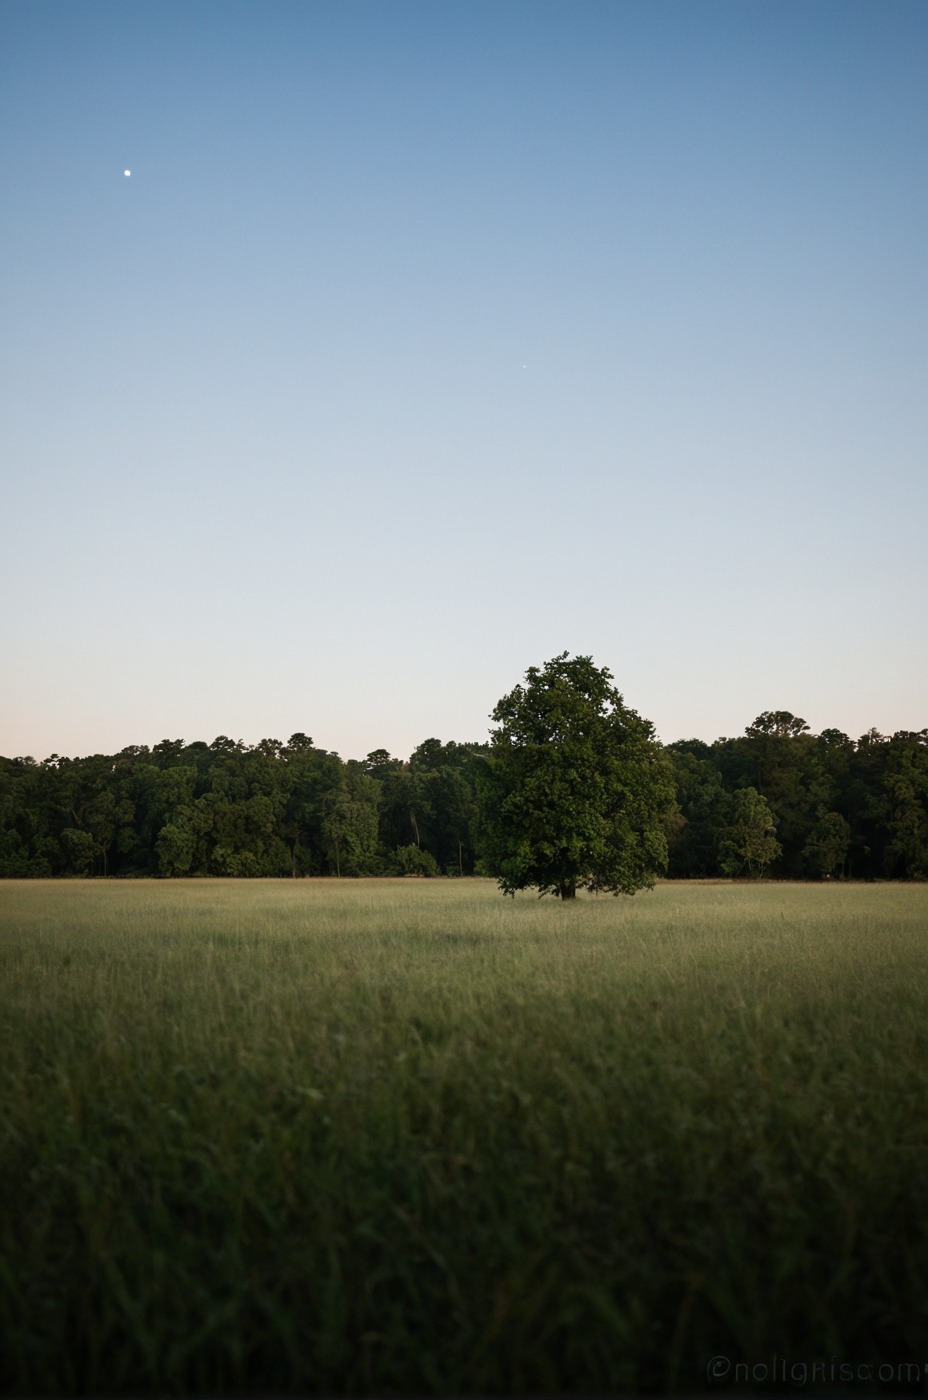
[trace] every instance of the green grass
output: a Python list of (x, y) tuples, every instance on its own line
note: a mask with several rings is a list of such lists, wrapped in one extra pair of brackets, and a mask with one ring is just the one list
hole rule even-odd
[(4, 1389), (18, 1393), (539, 1394), (701, 1390), (710, 1356), (751, 1364), (781, 1359), (894, 1365), (928, 1358), (928, 887), (669, 884), (633, 899), (504, 900), (489, 882), (199, 882), (3, 882), (0, 886), (0, 1163), (0, 1319)]

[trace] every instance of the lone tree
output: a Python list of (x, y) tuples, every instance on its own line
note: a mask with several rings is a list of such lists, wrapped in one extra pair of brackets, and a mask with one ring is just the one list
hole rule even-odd
[(648, 721), (625, 706), (608, 670), (595, 667), (590, 656), (569, 657), (566, 651), (540, 668), (529, 668), (525, 681), (496, 704), (490, 755), (484, 762), (478, 778), (479, 824), (483, 863), (507, 894), (529, 887), (567, 899), (575, 898), (577, 887), (626, 894), (650, 887), (667, 862), (666, 821), (675, 799), (670, 767)]

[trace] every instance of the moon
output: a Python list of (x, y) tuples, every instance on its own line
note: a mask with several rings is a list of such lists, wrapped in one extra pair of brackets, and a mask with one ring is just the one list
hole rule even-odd
[(130, 177), (131, 175), (131, 170), (126, 169), (123, 173), (125, 177)]

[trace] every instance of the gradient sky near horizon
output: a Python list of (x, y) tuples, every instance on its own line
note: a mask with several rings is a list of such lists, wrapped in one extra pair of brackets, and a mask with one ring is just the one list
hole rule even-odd
[(928, 724), (928, 7), (923, 0), (377, 0), (3, 0), (0, 11), (0, 293), (2, 300), (0, 754), (75, 755), (173, 739), (286, 737), (298, 729), (348, 759), (382, 746), (403, 757), (425, 738), (483, 739), (495, 700), (557, 652), (591, 654), (664, 740), (739, 734), (762, 709), (787, 708), (818, 729), (919, 729)]

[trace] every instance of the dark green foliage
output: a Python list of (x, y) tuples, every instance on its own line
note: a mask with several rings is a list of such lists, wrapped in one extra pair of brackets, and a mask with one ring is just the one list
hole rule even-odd
[(529, 887), (571, 899), (579, 888), (631, 894), (650, 885), (667, 864), (666, 825), (673, 798), (669, 768), (653, 735), (653, 726), (624, 705), (608, 670), (596, 668), (589, 657), (569, 658), (565, 651), (542, 668), (529, 668), (525, 682), (497, 703), (490, 757), (482, 765), (478, 786), (483, 864), (507, 894)]
[(487, 752), (487, 746), (451, 742), (444, 744), (433, 738), (420, 745), (412, 754), (408, 767), (422, 823), (422, 841), (434, 854), (439, 867), (449, 874), (465, 875), (473, 873), (475, 860), (471, 831), (475, 816), (475, 777), (480, 758)]
[(745, 874), (751, 877), (761, 875), (780, 856), (781, 848), (775, 836), (776, 828), (768, 803), (753, 787), (736, 790), (732, 799), (730, 824), (722, 830), (720, 845), (720, 865), (723, 873), (735, 876)]
[(396, 873), (405, 876), (409, 875), (413, 876), (436, 877), (440, 872), (437, 862), (430, 852), (414, 844), (398, 847), (395, 853), (395, 867)]
[(709, 747), (699, 741), (678, 742), (668, 747), (676, 781), (679, 817), (670, 839), (670, 875), (686, 877), (733, 873), (738, 865), (731, 848), (732, 804), (736, 792), (752, 789), (765, 801), (773, 824), (768, 833), (781, 849), (771, 863), (764, 862), (765, 873), (788, 878), (928, 879), (928, 730), (898, 733), (889, 738), (873, 730), (855, 742), (835, 728), (814, 736), (804, 721), (783, 710), (762, 714), (739, 739), (721, 739)]
[[(471, 875), (477, 868), (477, 772), (483, 768), (485, 789), (508, 801), (499, 762), (503, 749), (479, 744), (426, 739), (406, 762), (376, 749), (361, 763), (345, 762), (298, 732), (286, 743), (268, 738), (249, 748), (222, 735), (211, 743), (174, 740), (81, 758), (0, 758), (0, 877), (206, 875), (247, 876), (359, 875), (396, 872), (398, 850), (414, 845), (445, 875)], [(506, 871), (517, 883), (532, 866), (530, 847), (557, 849), (594, 874), (586, 856), (617, 843), (636, 855), (621, 877), (628, 883), (661, 868), (664, 840), (668, 841), (670, 877), (701, 878), (750, 869), (732, 855), (733, 795), (752, 788), (769, 808), (778, 855), (750, 868), (784, 879), (928, 879), (928, 730), (883, 735), (873, 729), (856, 741), (834, 728), (813, 736), (805, 721), (783, 710), (763, 712), (738, 739), (676, 741), (663, 750), (675, 792), (649, 850), (620, 830), (586, 823), (592, 809), (585, 796), (605, 780), (590, 746), (559, 747), (540, 714), (532, 755), (520, 749), (517, 762), (559, 776), (554, 784), (540, 776), (527, 807), (539, 803), (526, 831), (529, 846), (515, 850), (500, 826), (484, 823), (485, 870)], [(646, 725), (644, 748), (655, 775), (662, 770), (648, 726), (624, 706), (629, 725), (624, 745)], [(651, 821), (630, 787), (626, 809), (632, 833)], [(514, 798), (506, 821), (517, 822)]]
[(807, 868), (812, 875), (827, 878), (843, 875), (846, 868), (846, 860), (850, 842), (850, 828), (848, 822), (838, 812), (828, 812), (822, 815), (811, 832), (803, 851), (803, 857)]
[(678, 877), (697, 878), (718, 874), (720, 835), (730, 820), (731, 798), (724, 785), (722, 775), (712, 761), (710, 747), (692, 740), (670, 746), (668, 753), (672, 763), (678, 807), (669, 835), (669, 859), (671, 872)]
[(56, 755), (40, 765), (28, 758), (0, 760), (0, 876), (234, 876), (371, 875), (393, 870), (397, 848), (413, 844), (421, 851), (420, 868), (431, 873), (469, 874), (473, 872), (474, 758), (482, 746), (427, 740), (406, 764), (379, 749), (360, 764), (316, 748), (302, 732), (285, 743), (267, 738), (251, 748), (221, 735), (211, 744), (164, 741), (153, 748), (133, 747), (118, 754), (71, 760)]
[(356, 763), (349, 762), (339, 776), (338, 784), (327, 792), (323, 800), (322, 834), (327, 856), (337, 875), (360, 875), (376, 873), (378, 868), (378, 808), (379, 784)]

